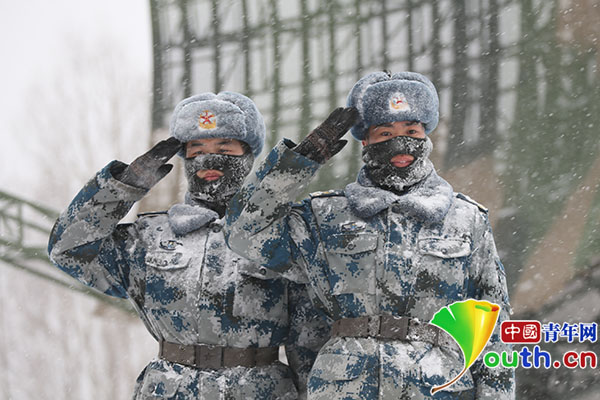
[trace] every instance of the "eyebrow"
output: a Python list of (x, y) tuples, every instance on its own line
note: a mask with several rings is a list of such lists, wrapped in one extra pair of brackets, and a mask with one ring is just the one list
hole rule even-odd
[[(217, 145), (221, 145), (232, 144), (234, 140), (230, 139), (224, 139), (218, 142), (217, 141)], [(204, 146), (206, 145), (202, 142), (190, 142), (189, 146), (191, 147)]]
[(373, 132), (380, 128), (391, 127), (393, 127), (393, 124), (391, 123), (385, 123), (380, 125), (379, 125), (373, 128)]

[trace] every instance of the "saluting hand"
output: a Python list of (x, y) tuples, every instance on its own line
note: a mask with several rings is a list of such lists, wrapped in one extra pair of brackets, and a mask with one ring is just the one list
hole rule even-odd
[(317, 162), (323, 164), (342, 149), (346, 145), (347, 141), (340, 138), (357, 122), (359, 115), (358, 110), (354, 107), (348, 107), (344, 108), (340, 107), (335, 109), (327, 118), (325, 121), (316, 128), (299, 144), (293, 149), (297, 152)]
[(147, 152), (135, 159), (122, 173), (118, 178), (122, 182), (139, 188), (150, 189), (170, 172), (174, 165), (165, 163), (174, 156), (182, 147), (182, 142), (173, 137), (169, 138), (158, 143)]

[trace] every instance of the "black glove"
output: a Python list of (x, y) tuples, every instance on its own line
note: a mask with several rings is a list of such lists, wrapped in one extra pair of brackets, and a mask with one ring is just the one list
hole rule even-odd
[(145, 189), (150, 189), (170, 172), (174, 165), (165, 163), (174, 156), (182, 147), (182, 142), (173, 137), (169, 138), (158, 143), (147, 152), (137, 158), (116, 177), (119, 181), (132, 186)]
[(348, 141), (339, 139), (357, 122), (359, 115), (358, 110), (354, 107), (341, 108), (341, 107), (334, 110), (321, 125), (316, 128), (299, 144), (293, 150), (314, 161), (323, 164), (342, 149)]

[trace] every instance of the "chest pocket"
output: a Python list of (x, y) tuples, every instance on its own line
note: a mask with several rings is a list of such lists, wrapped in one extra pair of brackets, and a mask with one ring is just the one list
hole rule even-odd
[(191, 263), (191, 256), (185, 253), (174, 251), (155, 250), (147, 253), (145, 257), (146, 266), (145, 305), (162, 324), (171, 327), (173, 322), (172, 316), (178, 316), (181, 312), (185, 313), (186, 309), (189, 305), (187, 300), (188, 294), (191, 290), (190, 286), (196, 283), (192, 276), (193, 272), (189, 267)]
[(149, 366), (146, 370), (144, 374), (143, 380), (140, 385), (136, 394), (136, 398), (151, 399), (168, 399), (173, 398), (178, 391), (183, 376), (173, 371), (168, 365), (167, 367), (170, 371), (162, 371)]
[(287, 312), (288, 308), (287, 291), (287, 286), (284, 280), (277, 279), (277, 274), (263, 267), (255, 265), (244, 260), (238, 260), (238, 276), (234, 293), (233, 314), (236, 317), (242, 317), (279, 322), (283, 324), (287, 324)]
[(416, 264), (417, 271), (416, 292), (424, 294), (429, 293), (439, 297), (451, 297), (457, 301), (463, 297), (468, 265), (472, 251), (472, 244), (469, 237), (425, 237), (418, 240), (419, 260)]
[(324, 248), (329, 266), (330, 274), (329, 278), (333, 294), (361, 293), (370, 294), (375, 294), (375, 273), (376, 253), (378, 242), (378, 233), (360, 232), (362, 233), (345, 233), (333, 234), (324, 239)]

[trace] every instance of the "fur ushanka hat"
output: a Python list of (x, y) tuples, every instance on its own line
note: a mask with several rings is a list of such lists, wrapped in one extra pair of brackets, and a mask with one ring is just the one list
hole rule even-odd
[(183, 100), (175, 107), (170, 124), (170, 135), (185, 143), (193, 139), (214, 138), (227, 138), (236, 139), (249, 145), (255, 157), (259, 155), (262, 150), (265, 139), (265, 127), (263, 118), (253, 101), (241, 94), (233, 92), (221, 92), (216, 94), (208, 92), (196, 95)]
[(436, 89), (431, 81), (421, 74), (413, 72), (403, 72), (392, 74), (385, 72), (373, 72), (360, 79), (351, 90), (347, 99), (347, 106), (352, 106), (358, 108), (360, 120), (351, 128), (351, 132), (355, 139), (364, 141), (370, 126), (399, 121), (419, 121), (424, 125), (425, 133), (429, 134), (437, 126), (439, 118), (439, 101)]

